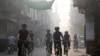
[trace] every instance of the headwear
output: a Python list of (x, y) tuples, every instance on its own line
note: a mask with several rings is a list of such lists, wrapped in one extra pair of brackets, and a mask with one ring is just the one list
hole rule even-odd
[(65, 33), (68, 33), (68, 31), (65, 31)]
[(22, 24), (22, 26), (27, 27), (27, 25), (26, 24)]
[(55, 30), (59, 30), (59, 27), (55, 27)]

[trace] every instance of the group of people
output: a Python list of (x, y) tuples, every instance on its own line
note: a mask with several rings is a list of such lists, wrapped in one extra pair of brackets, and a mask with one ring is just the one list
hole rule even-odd
[[(63, 42), (64, 48), (64, 52), (65, 52), (65, 47), (66, 49), (65, 44), (68, 44), (68, 48), (70, 49), (70, 36), (68, 32), (69, 31), (65, 31), (64, 37), (62, 34), (59, 30), (59, 27), (55, 27), (55, 31), (52, 35), (50, 32), (50, 30), (47, 30), (46, 39), (46, 45), (49, 44), (50, 44), (50, 48), (49, 46), (50, 50), (50, 53), (52, 53), (52, 42), (54, 42), (54, 47), (55, 53), (56, 55), (56, 50), (58, 46), (57, 46), (59, 43), (59, 47), (61, 48), (59, 48), (61, 52), (61, 56), (62, 54), (62, 47), (61, 43)], [(61, 37), (62, 37), (62, 38), (61, 39)], [(64, 53), (64, 54), (65, 54), (65, 53)]]
[[(59, 44), (60, 50), (62, 55), (62, 42), (64, 46), (64, 51), (65, 53), (65, 48), (66, 48), (65, 44), (68, 44), (68, 48), (70, 49), (70, 36), (68, 32), (69, 31), (65, 31), (65, 33), (63, 36), (62, 32), (59, 31), (60, 28), (59, 27), (55, 27), (55, 32), (52, 34), (48, 28), (47, 33), (45, 36), (46, 43), (46, 47), (49, 43), (50, 44), (49, 49), (50, 47), (50, 52), (52, 55), (52, 43), (54, 43), (54, 47), (55, 53), (56, 54), (57, 45)], [(26, 24), (22, 24), (22, 29), (19, 30), (18, 35), (18, 39), (17, 37), (18, 43), (16, 40), (17, 44), (18, 44), (18, 56), (21, 56), (22, 48), (23, 43), (24, 44), (26, 48), (27, 48), (29, 52), (31, 52), (30, 48), (29, 43), (31, 43), (32, 51), (34, 48), (34, 41), (33, 43), (34, 39), (34, 33), (33, 35), (32, 31), (28, 31), (27, 29), (27, 25)], [(15, 44), (14, 42), (16, 42), (12, 40), (10, 39), (15, 39), (14, 40), (16, 39), (12, 36), (10, 36), (9, 38), (8, 36), (9, 40), (10, 38), (9, 43), (11, 43), (12, 46), (12, 43)], [(22, 40), (26, 41), (28, 42), (23, 42)], [(76, 34), (75, 37), (76, 39)], [(76, 43), (75, 45), (77, 45)]]
[(29, 32), (27, 29), (27, 25), (26, 24), (22, 24), (22, 29), (19, 30), (17, 38), (13, 35), (15, 34), (10, 33), (8, 37), (8, 43), (9, 45), (8, 50), (8, 54), (12, 54), (14, 52), (15, 46), (18, 51), (18, 56), (21, 56), (22, 52), (21, 54), (22, 50), (22, 46), (24, 43), (25, 48), (27, 48), (29, 54), (34, 48), (34, 35), (32, 31), (30, 30)]
[[(22, 52), (22, 46), (24, 43), (24, 45), (27, 49), (29, 54), (34, 48), (34, 41), (33, 43), (34, 39), (34, 35), (31, 30), (30, 33), (27, 29), (27, 25), (26, 24), (22, 24), (22, 28), (23, 29), (19, 30), (18, 35), (18, 39), (17, 37), (18, 43), (18, 56), (21, 56)], [(31, 47), (30, 45), (31, 43)]]

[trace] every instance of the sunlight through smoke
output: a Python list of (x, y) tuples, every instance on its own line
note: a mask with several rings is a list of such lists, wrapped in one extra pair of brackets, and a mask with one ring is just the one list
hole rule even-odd
[(60, 18), (59, 17), (60, 21), (59, 25), (61, 29), (61, 31), (65, 32), (63, 31), (68, 30), (69, 30), (70, 26), (70, 21), (69, 23), (70, 16), (70, 12), (71, 8), (70, 10), (71, 6), (71, 1), (69, 0), (55, 0), (55, 2), (52, 8), (54, 10), (52, 11), (58, 13), (58, 14)]

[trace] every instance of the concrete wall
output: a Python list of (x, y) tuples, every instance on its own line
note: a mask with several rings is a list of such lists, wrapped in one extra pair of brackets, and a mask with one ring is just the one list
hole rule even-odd
[(94, 26), (94, 19), (93, 15), (86, 15), (86, 24), (85, 22), (86, 26), (86, 40), (89, 41), (94, 41), (95, 39)]
[(7, 38), (10, 33), (12, 33), (16, 36), (18, 30), (17, 26), (18, 27), (15, 22), (13, 22), (7, 19), (3, 20), (0, 20), (0, 52), (3, 51), (5, 51), (6, 50), (8, 45)]

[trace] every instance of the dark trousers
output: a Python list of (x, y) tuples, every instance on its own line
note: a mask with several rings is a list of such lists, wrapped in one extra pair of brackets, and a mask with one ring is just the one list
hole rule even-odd
[(67, 52), (69, 51), (65, 49), (67, 48), (68, 50), (69, 48), (69, 47), (68, 43), (65, 43), (64, 46), (64, 53)]
[(29, 52), (32, 52), (34, 49), (34, 43), (33, 42), (29, 42), (28, 44), (29, 46)]
[[(70, 42), (63, 42), (64, 45), (64, 50), (65, 48), (65, 47), (69, 47), (70, 49)], [(67, 45), (68, 46), (66, 46), (66, 45)]]
[(60, 49), (61, 55), (62, 53), (61, 41), (59, 42), (60, 41), (55, 41), (54, 43), (55, 53), (57, 48)]
[(50, 44), (50, 50), (52, 54), (52, 41)]
[(24, 43), (24, 47), (29, 50), (28, 43), (27, 41), (27, 43), (22, 41), (18, 41), (18, 56), (22, 56), (22, 46)]
[[(49, 47), (50, 49), (51, 54), (52, 52), (52, 42), (46, 41), (46, 47), (48, 48)], [(49, 43), (49, 46), (48, 45)]]

